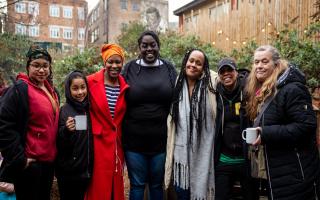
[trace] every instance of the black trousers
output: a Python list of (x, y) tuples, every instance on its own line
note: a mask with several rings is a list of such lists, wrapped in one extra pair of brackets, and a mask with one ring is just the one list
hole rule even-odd
[(73, 180), (57, 177), (58, 183), (59, 192), (60, 196), (60, 200), (84, 200), (86, 190), (89, 183), (89, 179), (85, 179)]
[(222, 165), (220, 163), (216, 166), (215, 175), (215, 184), (216, 190), (215, 194), (216, 194), (215, 200), (227, 200), (232, 199), (233, 195), (233, 188), (235, 181), (239, 181), (241, 186), (241, 194), (244, 200), (259, 200), (259, 181), (256, 179), (254, 179), (249, 175), (247, 167), (246, 168), (245, 164)]
[(17, 179), (14, 183), (15, 191), (17, 200), (50, 200), (50, 194), (53, 180), (54, 172), (54, 167), (53, 163), (33, 162), (19, 175)]

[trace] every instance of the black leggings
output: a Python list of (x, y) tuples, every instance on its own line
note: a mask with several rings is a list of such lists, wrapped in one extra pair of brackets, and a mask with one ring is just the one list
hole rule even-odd
[(216, 166), (215, 174), (215, 178), (216, 194), (215, 200), (228, 200), (232, 198), (233, 194), (232, 190), (234, 185), (235, 181), (240, 181), (241, 189), (241, 193), (244, 199), (247, 200), (258, 200), (259, 198), (259, 194), (258, 192), (259, 188), (259, 184), (258, 180), (254, 179), (249, 176), (248, 171), (245, 165), (243, 164), (221, 165), (218, 164), (218, 166)]
[(89, 179), (70, 180), (58, 177), (57, 179), (58, 181), (59, 192), (60, 196), (60, 200), (84, 200), (85, 194), (89, 181)]
[(50, 194), (53, 180), (54, 172), (54, 165), (51, 163), (36, 162), (32, 162), (18, 177), (14, 184), (16, 196), (16, 200), (50, 200)]

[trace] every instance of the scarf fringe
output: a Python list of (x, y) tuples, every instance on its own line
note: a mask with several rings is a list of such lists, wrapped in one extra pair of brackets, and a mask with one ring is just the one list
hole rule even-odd
[(174, 163), (174, 184), (179, 187), (185, 190), (189, 189), (190, 186), (189, 185), (190, 180), (189, 179), (189, 167), (186, 165), (179, 163)]
[(192, 196), (192, 193), (191, 196), (191, 200), (214, 200), (215, 198), (214, 199), (215, 195), (215, 189), (213, 188), (208, 188), (208, 189), (207, 193), (205, 197), (198, 197)]

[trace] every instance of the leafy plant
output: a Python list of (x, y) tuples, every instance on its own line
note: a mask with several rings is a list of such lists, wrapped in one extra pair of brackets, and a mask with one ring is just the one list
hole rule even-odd
[(55, 87), (56, 86), (59, 92), (62, 99), (62, 103), (64, 100), (64, 81), (67, 75), (72, 71), (77, 70), (81, 70), (84, 74), (88, 75), (93, 73), (99, 70), (103, 65), (103, 63), (99, 52), (97, 48), (89, 48), (84, 50), (85, 51), (81, 53), (79, 52), (72, 56), (68, 56), (60, 60), (56, 61), (53, 64), (54, 78)]
[(3, 33), (1, 34), (0, 35), (0, 70), (3, 74), (5, 79), (8, 80), (9, 76), (13, 76), (17, 74), (18, 72), (25, 71), (26, 60), (26, 56), (25, 56), (32, 42), (29, 38), (25, 36), (17, 35), (7, 33)]

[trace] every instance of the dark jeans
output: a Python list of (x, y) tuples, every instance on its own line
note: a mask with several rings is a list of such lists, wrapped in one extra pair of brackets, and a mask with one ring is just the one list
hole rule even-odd
[(143, 200), (144, 196), (145, 187), (147, 183), (149, 187), (149, 200), (163, 200), (163, 191), (162, 186), (164, 175), (165, 153), (150, 155), (128, 151), (126, 151), (125, 156), (128, 173), (130, 181), (130, 193), (129, 200)]
[(259, 198), (259, 192), (258, 194), (259, 187), (259, 183), (257, 179), (254, 179), (249, 175), (248, 170), (244, 164), (222, 165), (219, 163), (216, 167), (215, 174), (215, 178), (216, 196), (215, 200), (228, 200), (232, 198), (232, 191), (235, 181), (240, 181), (241, 189), (241, 194), (244, 200), (258, 200)]
[(57, 178), (58, 182), (59, 193), (60, 195), (60, 200), (84, 200), (85, 192), (86, 192), (89, 181), (89, 179), (70, 180), (61, 178)]
[(54, 172), (54, 167), (52, 163), (32, 162), (21, 174), (14, 183), (15, 191), (17, 200), (50, 200), (50, 194), (53, 180)]
[(190, 200), (190, 189), (185, 190), (177, 186), (175, 186), (176, 196), (177, 194), (177, 200)]

